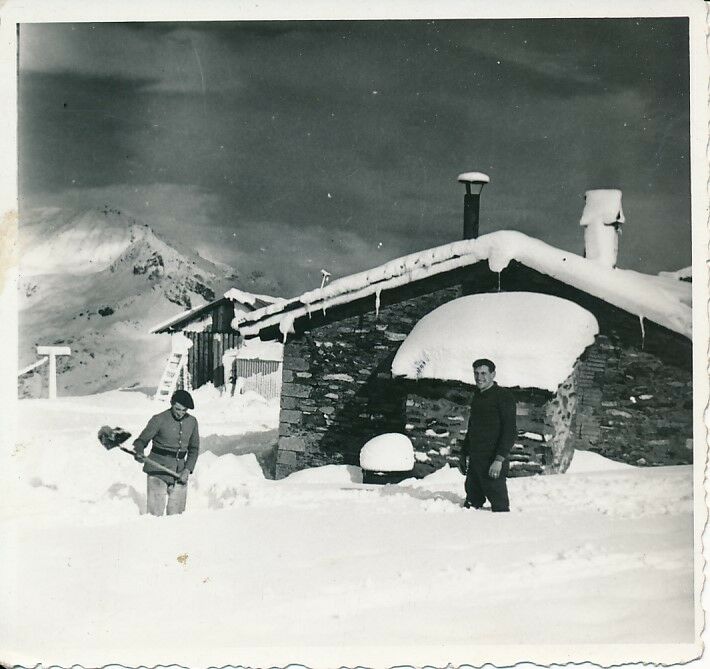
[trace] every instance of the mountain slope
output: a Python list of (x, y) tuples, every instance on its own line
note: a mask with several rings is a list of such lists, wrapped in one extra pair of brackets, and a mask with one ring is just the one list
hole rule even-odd
[[(20, 340), (19, 363), (20, 369), (37, 359), (36, 345), (59, 345), (72, 347), (72, 355), (58, 358), (58, 385), (60, 394), (89, 394), (116, 387), (156, 385), (170, 348), (169, 337), (148, 334), (151, 326), (185, 309), (199, 305), (237, 284), (238, 276), (231, 268), (219, 267), (172, 241), (163, 239), (129, 215), (107, 208), (77, 212), (41, 210), (21, 223), (20, 232), (22, 251), (20, 274), (19, 318)], [(46, 393), (46, 365), (18, 380), (21, 396), (37, 396)]]

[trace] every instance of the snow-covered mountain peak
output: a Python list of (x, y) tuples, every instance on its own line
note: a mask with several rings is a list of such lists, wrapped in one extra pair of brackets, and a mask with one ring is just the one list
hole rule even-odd
[(149, 228), (138, 224), (132, 215), (107, 206), (99, 209), (90, 209), (78, 212), (51, 208), (34, 210), (23, 216), (20, 227), (21, 261), (21, 273), (25, 276), (44, 274), (72, 274), (79, 275), (92, 274), (104, 270), (137, 239), (149, 233)]
[[(20, 292), (20, 364), (25, 365), (36, 359), (36, 345), (60, 343), (70, 347), (73, 353), (60, 362), (60, 390), (79, 394), (105, 388), (136, 384), (156, 384), (169, 349), (169, 340), (149, 333), (152, 324), (210, 300), (238, 283), (232, 267), (217, 267), (183, 244), (162, 237), (127, 213), (107, 207), (79, 212), (51, 209), (34, 210), (21, 221), (20, 230), (22, 250)], [(35, 376), (20, 379), (21, 393), (25, 395), (41, 394), (41, 380)]]

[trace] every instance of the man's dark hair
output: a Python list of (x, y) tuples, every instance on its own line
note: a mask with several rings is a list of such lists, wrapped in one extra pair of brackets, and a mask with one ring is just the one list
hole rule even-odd
[(491, 373), (495, 372), (496, 366), (491, 360), (487, 359), (478, 359), (473, 362), (473, 368), (474, 370), (479, 367), (483, 366), (487, 366)]

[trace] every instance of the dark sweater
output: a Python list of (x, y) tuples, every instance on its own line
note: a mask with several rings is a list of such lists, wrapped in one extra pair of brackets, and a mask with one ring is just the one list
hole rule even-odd
[[(145, 428), (134, 442), (134, 450), (141, 455), (151, 440), (153, 441), (149, 458), (179, 473), (184, 469), (188, 469), (191, 474), (196, 464), (199, 452), (199, 434), (197, 421), (194, 416), (187, 414), (179, 421), (174, 418), (170, 409), (152, 417)], [(169, 483), (175, 482), (175, 478), (156, 469), (146, 462), (142, 470), (149, 475), (158, 477)]]
[(490, 388), (482, 392), (478, 388), (474, 389), (470, 407), (470, 414), (467, 432), (464, 442), (463, 454), (477, 460), (492, 460), (497, 456), (503, 459), (507, 459), (514, 442), (517, 433), (516, 422), (516, 405), (514, 397), (508, 389), (499, 387), (495, 382)]

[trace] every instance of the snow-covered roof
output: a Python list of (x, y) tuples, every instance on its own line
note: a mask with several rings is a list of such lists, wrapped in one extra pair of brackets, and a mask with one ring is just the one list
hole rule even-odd
[(194, 308), (182, 312), (152, 327), (150, 331), (152, 334), (164, 332), (183, 323), (189, 323), (203, 314), (208, 312), (221, 303), (226, 301), (230, 301), (234, 303), (236, 312), (237, 305), (242, 305), (247, 308), (241, 311), (249, 311), (280, 302), (284, 299), (265, 295), (250, 293), (236, 288), (232, 288), (226, 292), (223, 296), (212, 301)]
[(253, 306), (258, 305), (258, 302), (270, 303), (276, 303), (284, 299), (271, 296), (251, 293), (236, 288), (232, 288), (224, 293), (224, 297), (230, 300), (241, 304)]
[(256, 335), (265, 328), (277, 326), (284, 335), (292, 331), (294, 321), (317, 310), (323, 310), (372, 295), (377, 309), (382, 291), (486, 260), (492, 272), (501, 272), (513, 260), (603, 300), (641, 318), (647, 319), (690, 338), (691, 334), (691, 284), (674, 279), (614, 268), (607, 268), (573, 253), (559, 249), (517, 231), (497, 231), (475, 239), (461, 240), (401, 257), (374, 268), (335, 280), (325, 286), (235, 317), (231, 326), (247, 337)]
[(570, 374), (577, 359), (593, 341), (599, 329), (595, 316), (575, 303), (552, 295), (525, 292), (478, 293), (459, 298), (444, 304), (422, 318), (401, 345), (392, 363), (392, 375), (413, 379), (457, 380), (474, 385), (472, 361), (479, 358), (488, 358), (497, 365), (496, 379), (501, 385), (543, 389), (554, 392)]
[(683, 268), (673, 272), (664, 271), (658, 272), (660, 277), (673, 279), (680, 280), (692, 280), (692, 266), (688, 266), (690, 267)]

